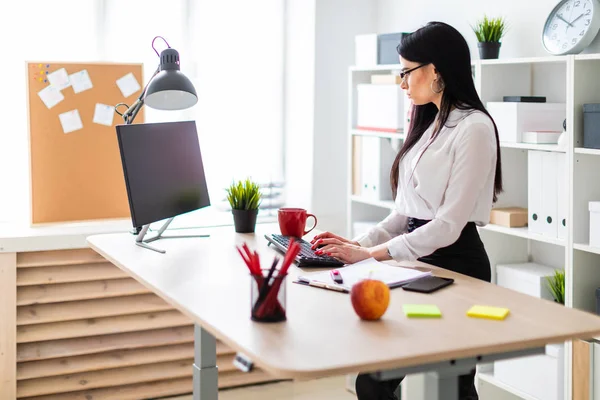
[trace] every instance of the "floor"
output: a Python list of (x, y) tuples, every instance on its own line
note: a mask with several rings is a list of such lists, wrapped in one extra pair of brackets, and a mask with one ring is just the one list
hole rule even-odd
[[(298, 382), (292, 382), (288, 381), (268, 384), (248, 386), (246, 387), (222, 390), (219, 393), (219, 400), (308, 400), (315, 400), (319, 399), (336, 400), (356, 400), (355, 396), (345, 389), (345, 377), (340, 377), (326, 378), (308, 381)], [(192, 395), (171, 398), (163, 400), (192, 400)]]

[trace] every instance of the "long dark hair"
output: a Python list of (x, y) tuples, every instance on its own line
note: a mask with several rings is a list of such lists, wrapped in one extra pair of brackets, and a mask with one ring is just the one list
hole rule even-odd
[[(440, 22), (430, 22), (411, 34), (404, 36), (397, 48), (398, 52), (404, 59), (422, 64), (433, 64), (445, 86), (442, 96), (438, 120), (431, 137), (435, 138), (447, 121), (451, 110), (455, 108), (462, 110), (478, 110), (489, 116), (494, 126), (497, 148), (497, 158), (495, 176), (493, 201), (497, 202), (497, 195), (503, 191), (501, 165), (501, 155), (497, 128), (493, 119), (487, 111), (478, 95), (473, 81), (469, 48), (463, 36), (454, 28), (447, 24)], [(435, 120), (438, 110), (435, 104), (431, 103), (424, 105), (414, 105), (411, 115), (410, 128), (403, 145), (398, 153), (392, 166), (390, 179), (393, 193), (395, 200), (397, 193), (400, 161), (406, 154), (421, 138), (424, 133)]]

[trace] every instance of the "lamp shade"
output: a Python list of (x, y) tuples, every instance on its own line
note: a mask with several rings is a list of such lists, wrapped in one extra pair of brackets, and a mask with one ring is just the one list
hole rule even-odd
[(161, 52), (159, 72), (152, 79), (147, 86), (144, 99), (144, 103), (151, 108), (163, 110), (180, 110), (188, 108), (196, 104), (198, 99), (195, 89), (191, 81), (180, 71), (179, 60), (179, 54), (175, 49), (169, 48)]

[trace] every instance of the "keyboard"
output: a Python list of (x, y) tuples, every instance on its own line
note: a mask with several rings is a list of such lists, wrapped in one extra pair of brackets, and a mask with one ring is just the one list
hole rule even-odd
[[(317, 255), (314, 250), (311, 249), (312, 245), (303, 239), (295, 238), (295, 239), (300, 245), (300, 250), (295, 260), (297, 263), (298, 267), (340, 267), (344, 265), (343, 262), (333, 257), (325, 255)], [(264, 236), (268, 241), (281, 251), (285, 253), (287, 251), (290, 237), (277, 234), (268, 234)]]

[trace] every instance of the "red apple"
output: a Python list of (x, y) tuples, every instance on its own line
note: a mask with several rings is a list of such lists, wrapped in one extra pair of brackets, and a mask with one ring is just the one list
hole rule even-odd
[(390, 289), (385, 283), (379, 280), (371, 279), (365, 279), (353, 285), (350, 294), (352, 305), (357, 315), (364, 320), (377, 320), (381, 318), (387, 309), (390, 297)]

